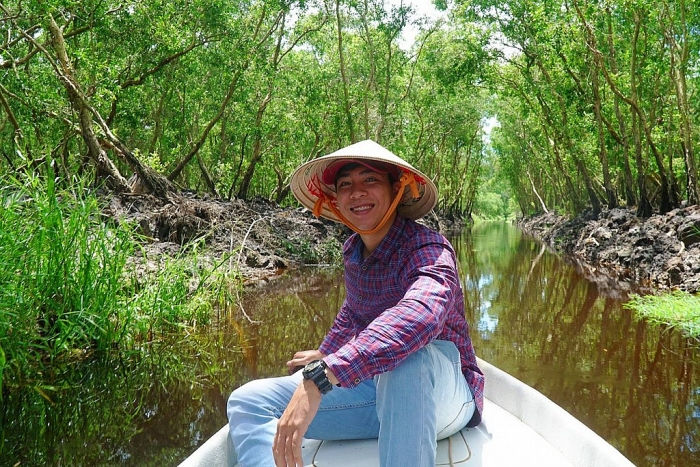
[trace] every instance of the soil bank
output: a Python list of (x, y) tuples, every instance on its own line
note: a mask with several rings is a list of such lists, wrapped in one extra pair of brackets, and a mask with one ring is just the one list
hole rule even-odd
[(578, 267), (583, 274), (600, 285), (604, 292), (615, 294), (628, 292), (645, 293), (655, 293), (673, 290), (682, 290), (692, 293), (700, 292), (700, 206), (695, 205), (673, 210), (665, 214), (655, 214), (648, 218), (637, 217), (633, 209), (621, 208), (606, 210), (597, 216), (584, 215), (571, 219), (551, 212), (517, 220), (517, 225), (523, 230), (541, 241)]
[[(151, 267), (156, 267), (163, 255), (174, 255), (195, 243), (199, 243), (198, 254), (214, 261), (228, 255), (248, 286), (265, 284), (286, 270), (306, 264), (339, 265), (341, 244), (352, 232), (344, 226), (322, 218), (317, 219), (305, 208), (282, 207), (263, 199), (225, 201), (185, 192), (172, 195), (166, 199), (148, 195), (111, 194), (106, 201), (105, 215), (113, 219), (135, 223), (144, 239), (144, 254)], [(632, 209), (620, 208), (606, 210), (597, 216), (583, 215), (572, 219), (552, 212), (516, 220), (516, 224), (525, 232), (541, 241), (579, 269), (585, 276), (599, 284), (603, 293), (618, 294), (632, 292), (650, 293), (678, 289), (694, 293), (700, 292), (700, 206), (695, 205), (644, 219), (637, 217)], [(460, 219), (447, 219), (431, 213), (422, 222), (442, 232), (463, 227), (465, 223)]]
[[(111, 194), (106, 197), (103, 213), (110, 220), (135, 224), (143, 241), (136, 267), (153, 271), (157, 269), (165, 257), (177, 255), (187, 248), (196, 248), (198, 258), (212, 263), (228, 257), (231, 266), (239, 271), (246, 286), (260, 286), (276, 278), (286, 270), (304, 265), (319, 265), (340, 266), (342, 259), (342, 242), (353, 232), (343, 225), (323, 218), (315, 218), (310, 211), (300, 207), (282, 207), (261, 198), (245, 201), (236, 199), (229, 201), (184, 192), (171, 195), (166, 199), (146, 194)], [(432, 213), (420, 221), (438, 230), (462, 227), (458, 220), (439, 219)]]

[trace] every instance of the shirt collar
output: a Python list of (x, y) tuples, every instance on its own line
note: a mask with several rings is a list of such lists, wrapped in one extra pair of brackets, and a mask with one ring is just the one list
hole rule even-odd
[[(397, 215), (392, 224), (389, 230), (377, 247), (365, 261), (389, 260), (395, 249), (395, 245), (405, 229), (407, 223), (407, 219)], [(355, 233), (348, 239), (345, 250), (346, 255), (350, 257), (352, 262), (362, 263), (362, 249), (363, 245), (359, 234)]]

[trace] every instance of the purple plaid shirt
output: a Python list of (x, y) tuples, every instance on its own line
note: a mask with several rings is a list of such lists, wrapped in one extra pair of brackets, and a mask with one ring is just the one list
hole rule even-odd
[(484, 377), (477, 365), (464, 310), (464, 299), (457, 270), (455, 253), (447, 239), (433, 230), (412, 221), (397, 216), (389, 232), (372, 254), (363, 260), (361, 239), (356, 233), (346, 241), (343, 249), (345, 270), (346, 298), (329, 332), (318, 349), (327, 356), (323, 359), (343, 387), (354, 387), (363, 381), (393, 369), (409, 355), (435, 339), (452, 341), (460, 352), (462, 371), (475, 399), (477, 410), (468, 426), (474, 426), (479, 423), (483, 409)]

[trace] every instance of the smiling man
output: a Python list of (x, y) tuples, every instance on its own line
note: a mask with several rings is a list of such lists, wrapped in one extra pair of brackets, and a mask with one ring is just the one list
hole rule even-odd
[[(379, 164), (371, 165), (367, 162), (352, 162), (340, 161), (340, 167), (335, 175), (333, 167), (323, 173), (328, 183), (334, 183), (338, 208), (359, 232), (367, 232), (378, 226), (380, 227), (376, 232), (363, 234), (364, 253), (372, 252), (387, 233), (397, 214), (395, 209), (390, 210), (391, 202), (396, 196), (400, 187), (397, 170)], [(390, 213), (386, 221), (380, 224), (387, 213)]]
[(431, 211), (437, 200), (437, 188), (425, 175), (377, 143), (366, 140), (300, 166), (292, 176), (291, 187), (298, 200), (317, 215), (344, 223), (355, 232), (343, 246), (346, 298), (332, 326), (318, 349), (297, 352), (288, 363), (292, 375), (253, 381), (238, 388), (230, 396), (227, 408), (232, 439), (241, 467), (277, 466), (282, 467), (302, 466), (301, 445), (304, 437), (319, 439), (349, 439), (378, 438), (380, 467), (434, 467), (437, 441), (481, 421), (484, 379), (477, 363), (464, 314), (464, 302), (453, 249), (444, 236), (414, 221)]

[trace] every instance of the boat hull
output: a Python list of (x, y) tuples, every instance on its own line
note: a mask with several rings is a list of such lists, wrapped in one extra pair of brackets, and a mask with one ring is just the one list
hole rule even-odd
[[(537, 391), (492, 365), (480, 359), (479, 364), (486, 377), (484, 413), (481, 424), (474, 428), (466, 428), (449, 438), (438, 442), (436, 466), (469, 466), (490, 467), (512, 465), (546, 467), (635, 467), (621, 453), (570, 414)], [(306, 467), (378, 467), (378, 448), (376, 439), (363, 440), (331, 441), (305, 440), (302, 450)], [(237, 463), (235, 452), (231, 444), (226, 425), (182, 463), (180, 467), (236, 467)]]

